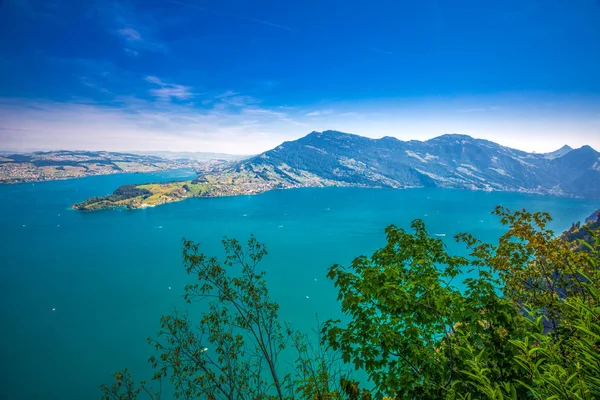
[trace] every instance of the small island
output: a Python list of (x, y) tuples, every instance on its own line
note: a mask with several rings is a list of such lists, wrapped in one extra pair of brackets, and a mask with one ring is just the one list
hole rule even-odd
[(93, 197), (85, 201), (72, 206), (73, 209), (85, 211), (93, 211), (105, 209), (113, 209), (118, 208), (131, 209), (142, 208), (181, 200), (194, 195), (190, 187), (198, 185), (191, 185), (191, 181), (181, 181), (183, 182), (154, 183), (139, 185), (128, 185), (122, 186), (117, 189), (110, 195), (99, 197)]

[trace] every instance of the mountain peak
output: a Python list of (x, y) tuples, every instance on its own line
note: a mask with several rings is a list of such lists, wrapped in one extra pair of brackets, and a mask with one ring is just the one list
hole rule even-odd
[(544, 154), (545, 158), (550, 159), (558, 158), (563, 156), (572, 151), (574, 149), (569, 146), (565, 144), (564, 146), (563, 146), (559, 149), (552, 152), (546, 153)]
[(305, 136), (309, 137), (334, 136), (356, 136), (356, 135), (348, 133), (338, 131), (334, 130), (325, 130), (323, 131), (313, 131), (307, 135)]
[(573, 157), (589, 157), (593, 158), (597, 157), (599, 153), (593, 148), (592, 147), (588, 145), (584, 145), (579, 148), (575, 149), (573, 149), (569, 152), (567, 154), (571, 155), (572, 153)]
[(444, 134), (434, 138), (428, 140), (428, 142), (431, 141), (452, 140), (473, 140), (474, 138), (468, 135), (455, 133), (451, 133), (449, 134)]
[(589, 152), (591, 152), (589, 151), (596, 153), (597, 151), (590, 146), (589, 145), (585, 145), (576, 150), (584, 151)]

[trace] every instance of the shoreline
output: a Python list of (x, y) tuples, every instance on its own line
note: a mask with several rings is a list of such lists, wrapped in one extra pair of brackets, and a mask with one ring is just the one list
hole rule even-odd
[[(223, 193), (213, 194), (208, 191), (196, 194), (188, 192), (180, 194), (176, 196), (165, 196), (157, 198), (155, 203), (148, 203), (144, 202), (147, 198), (141, 198), (136, 197), (129, 199), (122, 199), (115, 202), (106, 199), (112, 195), (97, 198), (98, 207), (86, 208), (80, 206), (87, 201), (94, 199), (92, 198), (80, 203), (73, 204), (69, 208), (75, 210), (87, 212), (104, 210), (121, 209), (132, 210), (152, 208), (165, 204), (173, 203), (183, 201), (192, 198), (214, 198), (248, 196), (253, 196), (279, 190), (301, 189), (305, 188), (318, 189), (338, 187), (344, 187), (362, 189), (383, 189), (396, 190), (417, 189), (429, 189), (427, 187), (407, 187), (397, 188), (377, 186), (354, 185), (341, 183), (343, 184), (329, 184), (309, 186), (309, 185), (281, 187), (274, 187), (266, 189), (261, 189), (252, 192), (232, 193)], [(586, 200), (597, 200), (595, 199), (587, 199), (581, 196), (563, 195), (559, 194), (519, 190), (503, 190), (483, 188), (464, 188), (442, 187), (431, 187), (430, 189), (438, 189), (490, 193), (497, 192), (521, 194), (536, 196), (548, 196), (558, 198), (568, 198)], [(173, 181), (164, 183), (150, 184), (144, 184), (134, 185), (137, 187), (153, 185), (160, 186), (168, 186), (180, 183), (182, 187), (187, 185), (191, 181)], [(209, 190), (215, 189), (211, 187)]]
[(46, 179), (18, 180), (14, 181), (6, 180), (1, 180), (0, 184), (5, 186), (42, 183), (53, 182), (59, 182), (89, 178), (119, 175), (135, 175), (154, 174), (163, 172), (183, 170), (195, 171), (192, 173), (197, 176), (198, 172), (195, 168), (187, 168), (175, 167), (173, 168), (163, 168), (150, 171), (117, 171), (109, 173), (89, 174), (90, 175), (61, 177)]

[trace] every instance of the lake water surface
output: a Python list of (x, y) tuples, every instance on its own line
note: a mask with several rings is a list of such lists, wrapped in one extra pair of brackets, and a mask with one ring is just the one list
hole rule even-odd
[(157, 333), (160, 316), (185, 306), (182, 300), (183, 287), (189, 281), (181, 265), (181, 237), (200, 242), (204, 252), (222, 255), (220, 240), (224, 235), (245, 240), (252, 232), (268, 248), (269, 254), (263, 263), (273, 298), (281, 304), (281, 317), (306, 330), (315, 327), (315, 312), (322, 319), (339, 316), (335, 289), (325, 278), (326, 268), (335, 263), (347, 264), (356, 256), (370, 253), (384, 244), (384, 228), (391, 223), (407, 228), (413, 219), (422, 217), (431, 233), (446, 234), (443, 239), (453, 251), (461, 248), (453, 242), (452, 235), (465, 230), (486, 241), (494, 241), (504, 231), (491, 212), (496, 205), (550, 212), (554, 218), (551, 227), (558, 231), (568, 228), (571, 222), (583, 219), (599, 206), (597, 201), (510, 193), (428, 189), (395, 190), (391, 189), (330, 188), (275, 191), (254, 196), (189, 200), (141, 210), (85, 213), (69, 210), (70, 205), (92, 196), (107, 194), (122, 184), (162, 181), (192, 177), (192, 171), (172, 171), (163, 173), (104, 176), (62, 181), (0, 186), (0, 377), (0, 399), (52, 399), (75, 400), (99, 398), (99, 384), (111, 381), (111, 373), (127, 367), (139, 378), (149, 378), (150, 369), (146, 361), (152, 352), (145, 339)]

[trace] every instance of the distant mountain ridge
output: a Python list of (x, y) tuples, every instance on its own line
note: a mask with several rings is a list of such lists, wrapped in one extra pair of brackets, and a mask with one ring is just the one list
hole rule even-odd
[(183, 159), (203, 161), (217, 160), (230, 161), (237, 161), (251, 157), (253, 155), (241, 155), (224, 153), (204, 152), (195, 152), (173, 151), (134, 151), (133, 154), (148, 156), (155, 156), (170, 160)]
[(156, 156), (100, 151), (81, 151), (59, 150), (57, 151), (39, 151), (31, 153), (6, 153), (0, 156), (0, 184), (7, 183), (16, 183), (79, 178), (89, 176), (122, 173), (150, 172), (170, 169), (185, 168), (203, 169), (208, 163), (195, 160), (179, 159), (168, 159)]
[(404, 141), (391, 137), (376, 139), (335, 131), (311, 132), (298, 140), (285, 142), (271, 150), (234, 164), (231, 172), (248, 174), (274, 188), (341, 185), (351, 186), (405, 188), (414, 187), (434, 187), (510, 191), (590, 198), (600, 198), (600, 153), (588, 146), (575, 149), (566, 146), (554, 152), (545, 154), (529, 153), (499, 145), (493, 142), (459, 134), (447, 134), (425, 141)]
[(430, 187), (509, 191), (577, 197), (600, 198), (600, 154), (587, 145), (578, 149), (562, 148), (555, 152), (544, 154), (529, 153), (465, 135), (453, 134), (444, 135), (425, 141), (404, 141), (391, 137), (373, 139), (335, 131), (311, 132), (298, 140), (285, 142), (273, 149), (253, 157), (208, 168), (194, 180), (153, 184), (127, 185), (118, 189), (111, 195), (92, 198), (71, 207), (75, 209), (87, 211), (115, 208), (141, 208), (179, 201), (191, 197), (212, 197), (256, 194), (271, 190), (307, 187), (342, 186), (403, 188)]

